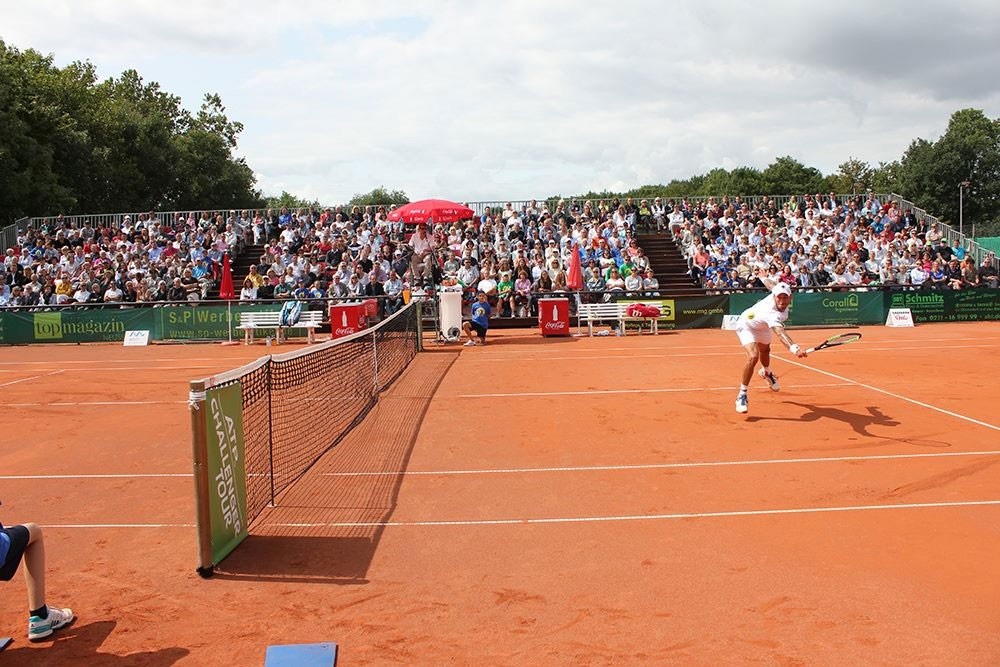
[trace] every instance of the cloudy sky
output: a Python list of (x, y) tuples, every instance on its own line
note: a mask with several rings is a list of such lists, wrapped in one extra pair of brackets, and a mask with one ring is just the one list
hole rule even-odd
[(130, 0), (34, 0), (5, 4), (0, 36), (8, 44), (52, 54), (57, 65), (89, 59), (104, 79), (131, 67), (196, 111), (205, 92), (220, 93), (230, 118), (245, 124), (238, 149), (256, 173), (264, 194), (290, 193), (332, 205), (379, 186), (404, 190), (412, 200), (437, 196), (467, 201), (518, 199), (630, 188), (742, 165), (763, 168), (778, 156), (790, 155), (829, 174), (849, 156), (873, 163), (898, 159), (914, 137), (939, 138), (952, 112), (971, 106), (1000, 117), (1000, 2), (968, 0), (962, 3), (849, 0), (833, 3), (754, 0), (589, 3), (552, 0), (397, 2), (217, 0), (213, 2)]

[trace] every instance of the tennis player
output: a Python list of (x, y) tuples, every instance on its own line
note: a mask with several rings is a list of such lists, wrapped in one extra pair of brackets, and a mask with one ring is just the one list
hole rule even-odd
[(807, 357), (806, 351), (792, 341), (785, 330), (784, 323), (788, 317), (788, 309), (792, 302), (791, 287), (787, 283), (781, 282), (770, 286), (771, 293), (740, 314), (735, 331), (747, 355), (746, 363), (743, 370), (740, 389), (735, 404), (737, 413), (748, 413), (748, 387), (758, 361), (762, 364), (758, 373), (769, 385), (772, 391), (779, 391), (780, 387), (778, 379), (770, 369), (770, 350), (773, 336), (777, 336), (790, 352), (798, 357)]
[(45, 603), (45, 556), (42, 532), (40, 527), (32, 522), (7, 528), (0, 524), (0, 580), (5, 581), (12, 579), (23, 557), (25, 567), (24, 574), (27, 586), (29, 612), (28, 631), (28, 640), (38, 641), (49, 637), (53, 632), (70, 624), (75, 619), (71, 609), (50, 608)]
[(464, 346), (485, 345), (491, 311), (491, 307), (488, 301), (488, 295), (481, 290), (477, 292), (476, 301), (472, 303), (471, 312), (472, 316), (471, 321), (463, 322), (463, 330), (468, 339)]

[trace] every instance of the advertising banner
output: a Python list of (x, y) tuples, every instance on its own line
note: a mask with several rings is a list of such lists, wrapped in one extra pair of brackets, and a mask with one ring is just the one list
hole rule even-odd
[[(789, 312), (788, 326), (825, 325), (883, 324), (885, 320), (884, 296), (882, 292), (830, 291), (828, 292), (795, 292)], [(769, 294), (762, 292), (734, 294), (730, 295), (729, 313), (738, 314)]]
[(884, 307), (887, 311), (892, 308), (903, 308), (910, 309), (914, 323), (1000, 320), (1000, 290), (992, 289), (968, 289), (966, 290), (935, 290), (897, 291), (886, 293)]
[(21, 311), (0, 311), (0, 344), (59, 343), (76, 343), (109, 341), (122, 342), (127, 330), (153, 330), (154, 320), (152, 310), (143, 308), (109, 309), (65, 309), (39, 312)]
[(705, 297), (679, 297), (671, 299), (651, 298), (631, 298), (621, 297), (616, 300), (620, 303), (640, 302), (660, 307), (661, 315), (657, 323), (660, 329), (715, 328), (721, 327), (723, 316), (726, 312), (729, 296), (724, 295)]
[(244, 456), (244, 436), (242, 418), (242, 388), (239, 382), (220, 388), (211, 388), (206, 391), (205, 408), (207, 443), (207, 467), (209, 479), (209, 494), (212, 556), (214, 564), (222, 561), (248, 534), (246, 479)]

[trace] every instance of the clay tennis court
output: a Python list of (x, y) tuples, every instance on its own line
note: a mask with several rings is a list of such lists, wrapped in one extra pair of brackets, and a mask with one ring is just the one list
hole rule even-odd
[[(913, 329), (862, 328), (863, 341), (796, 360), (782, 352), (773, 364), (783, 388), (775, 395), (760, 381), (751, 388), (749, 416), (735, 414), (733, 401), (743, 354), (732, 332), (703, 330), (628, 337), (541, 339), (536, 331), (500, 332), (483, 348), (433, 347), (419, 355), (361, 426), (324, 458), (255, 524), (250, 536), (209, 581), (198, 578), (187, 381), (240, 365), (268, 351), (263, 347), (205, 345), (8, 347), (0, 349), (6, 442), (0, 453), (3, 522), (36, 521), (46, 530), (50, 602), (73, 607), (79, 619), (51, 642), (27, 643), (23, 579), (4, 585), (0, 632), (16, 640), (0, 657), (3, 665), (259, 665), (269, 644), (337, 641), (340, 665), (592, 665), (625, 664), (994, 665), (1000, 663), (1000, 581), (995, 572), (1000, 543), (1000, 323), (923, 325)], [(817, 344), (832, 331), (792, 331), (801, 343)]]

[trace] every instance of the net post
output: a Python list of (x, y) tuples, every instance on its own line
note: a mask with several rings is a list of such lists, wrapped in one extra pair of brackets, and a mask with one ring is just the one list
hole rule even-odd
[(416, 302), (416, 331), (417, 351), (422, 353), (424, 344), (423, 341), (423, 306), (422, 301), (418, 300)]
[(214, 569), (211, 540), (211, 524), (209, 490), (206, 418), (205, 419), (206, 384), (204, 380), (190, 381), (189, 394), (189, 407), (192, 431), (193, 469), (195, 489), (196, 521), (198, 537), (198, 548), (199, 562), (197, 573), (204, 578), (211, 577)]
[(275, 507), (275, 488), (274, 455), (273, 420), (273, 410), (272, 399), (273, 395), (272, 374), (272, 355), (268, 355), (267, 362), (265, 368), (267, 393), (268, 413), (268, 450), (269, 484), (270, 495), (269, 506)]
[(380, 391), (378, 374), (379, 370), (378, 357), (379, 346), (378, 346), (376, 333), (373, 329), (372, 334), (373, 378), (374, 388), (374, 393), (377, 397)]

